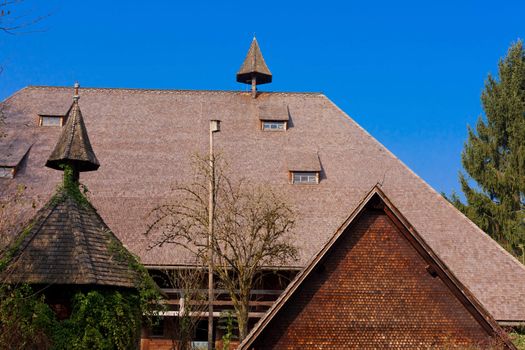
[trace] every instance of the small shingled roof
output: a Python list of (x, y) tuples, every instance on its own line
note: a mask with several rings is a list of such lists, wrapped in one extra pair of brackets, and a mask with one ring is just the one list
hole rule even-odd
[(134, 288), (138, 275), (130, 266), (130, 259), (133, 259), (97, 213), (95, 209), (86, 201), (80, 200), (68, 190), (62, 189), (38, 212), (32, 222), (19, 234), (17, 243), (11, 245), (7, 267), (1, 274), (2, 281), (8, 283), (51, 284), (80, 285), (98, 285)]
[(254, 37), (246, 57), (242, 65), (237, 74), (237, 82), (248, 84), (251, 84), (252, 78), (255, 77), (257, 85), (261, 84), (272, 83), (272, 75), (265, 62), (260, 49), (257, 41), (255, 37)]
[(67, 114), (67, 120), (59, 139), (53, 151), (47, 161), (46, 166), (53, 169), (62, 170), (60, 165), (65, 163), (70, 164), (74, 164), (76, 170), (80, 172), (93, 171), (99, 169), (99, 163), (92, 148), (85, 126), (81, 111), (78, 102), (78, 98), (75, 98), (73, 103)]

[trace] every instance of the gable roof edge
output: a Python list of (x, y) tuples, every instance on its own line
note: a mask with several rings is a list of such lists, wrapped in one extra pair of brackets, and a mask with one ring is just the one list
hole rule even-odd
[[(452, 283), (471, 306), (475, 309), (469, 312), (484, 329), (492, 331), (493, 334), (501, 339), (509, 349), (517, 349), (505, 333), (501, 329), (497, 322), (488, 312), (467, 287), (460, 282), (446, 265), (435, 253), (409, 222), (393, 204), (381, 189), (380, 184), (376, 184), (367, 194), (350, 215), (336, 231), (334, 235), (327, 241), (283, 292), (273, 305), (254, 327), (239, 346), (238, 349), (247, 349), (266, 327), (288, 300), (302, 284), (335, 243), (363, 210), (375, 195), (379, 196), (385, 205), (393, 214), (416, 241), (424, 250), (438, 267)], [(475, 317), (474, 312), (476, 312), (481, 318)], [(465, 302), (458, 300), (463, 304)], [(454, 294), (454, 290), (450, 291)]]
[(445, 203), (448, 207), (452, 209), (458, 214), (472, 227), (488, 240), (489, 243), (493, 245), (507, 256), (512, 259), (514, 264), (525, 271), (525, 265), (519, 262), (516, 257), (515, 257), (495, 241), (484, 231), (479, 227), (463, 213), (455, 207), (438, 192), (417, 174), (408, 166), (385, 146), (354, 120), (344, 111), (339, 107), (329, 98), (325, 95), (321, 94), (327, 101), (358, 128), (381, 147), (385, 152), (396, 160), (410, 173), (426, 187), (441, 201)]
[(258, 336), (266, 326), (273, 318), (275, 314), (279, 311), (282, 306), (301, 284), (324, 256), (333, 244), (341, 235), (345, 229), (364, 208), (375, 193), (376, 184), (372, 189), (357, 206), (347, 219), (343, 222), (331, 237), (306, 265), (304, 269), (300, 271), (271, 307), (262, 318), (261, 318), (239, 346), (238, 349), (244, 349), (251, 345), (256, 336)]

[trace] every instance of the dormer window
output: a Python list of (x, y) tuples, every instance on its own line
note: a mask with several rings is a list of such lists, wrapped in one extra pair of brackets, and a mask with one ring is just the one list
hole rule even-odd
[(15, 167), (1, 166), (0, 167), (0, 178), (14, 178), (15, 174)]
[(62, 126), (64, 122), (64, 118), (65, 117), (61, 116), (60, 116), (40, 115), (39, 124), (39, 126)]
[(304, 184), (311, 185), (320, 183), (321, 175), (321, 170), (322, 170), (318, 154), (314, 151), (309, 152), (302, 150), (297, 151), (293, 150), (287, 153), (287, 157), (289, 180), (290, 184)]
[(32, 146), (28, 144), (14, 139), (8, 144), (0, 144), (0, 179), (10, 179), (14, 178), (23, 165), (23, 163), (27, 156), (31, 147)]
[(291, 172), (292, 184), (318, 184), (320, 175), (319, 172), (307, 172), (297, 171), (293, 171)]
[(289, 124), (289, 114), (288, 107), (283, 104), (274, 104), (266, 102), (258, 106), (258, 118), (260, 122), (260, 126), (261, 130), (266, 131), (287, 131)]
[(262, 130), (269, 131), (285, 131), (287, 128), (287, 121), (266, 120), (261, 120)]

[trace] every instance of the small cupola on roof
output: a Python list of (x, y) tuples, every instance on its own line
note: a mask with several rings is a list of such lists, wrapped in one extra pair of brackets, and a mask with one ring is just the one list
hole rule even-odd
[(59, 139), (52, 153), (46, 162), (46, 166), (53, 169), (62, 170), (65, 165), (70, 165), (78, 177), (78, 172), (93, 171), (99, 169), (99, 163), (92, 148), (86, 129), (79, 105), (79, 84), (75, 83), (75, 94), (73, 98), (73, 102), (67, 114), (67, 119)]
[(272, 75), (265, 62), (257, 41), (255, 37), (254, 37), (246, 57), (236, 76), (237, 83), (238, 82), (246, 84), (251, 84), (252, 92), (252, 97), (255, 98), (257, 94), (257, 85), (261, 84), (272, 83)]

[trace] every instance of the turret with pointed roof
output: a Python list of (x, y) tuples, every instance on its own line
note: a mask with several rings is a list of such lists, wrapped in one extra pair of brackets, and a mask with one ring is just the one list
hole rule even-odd
[(86, 129), (78, 102), (79, 98), (78, 92), (79, 84), (75, 83), (75, 94), (73, 99), (73, 103), (67, 114), (67, 120), (59, 139), (54, 149), (46, 163), (46, 167), (61, 170), (65, 164), (70, 164), (77, 172), (92, 171), (99, 169), (99, 163), (92, 148)]
[(17, 241), (10, 249), (2, 261), (6, 266), (1, 273), (3, 281), (9, 283), (49, 284), (62, 285), (92, 285), (135, 288), (138, 276), (136, 271), (131, 268), (130, 259), (134, 259), (104, 222), (95, 209), (80, 191), (78, 179), (79, 172), (97, 170), (99, 164), (89, 140), (78, 102), (78, 84), (76, 84), (74, 100), (68, 114), (68, 118), (54, 150), (48, 160), (46, 166), (64, 171), (63, 184), (52, 198), (36, 215), (29, 226), (21, 232)]
[(237, 82), (248, 84), (252, 84), (252, 92), (255, 98), (256, 90), (256, 85), (270, 83), (272, 82), (272, 75), (265, 62), (257, 41), (255, 37), (254, 37), (246, 57), (237, 74)]

